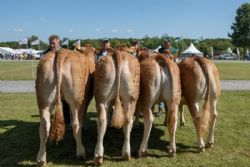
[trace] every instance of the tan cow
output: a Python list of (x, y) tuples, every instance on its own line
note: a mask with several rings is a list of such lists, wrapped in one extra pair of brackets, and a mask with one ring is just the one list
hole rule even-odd
[(133, 119), (135, 108), (136, 103), (139, 95), (140, 69), (138, 60), (127, 52), (127, 48), (118, 48), (108, 55), (103, 57), (96, 63), (96, 67), (94, 83), (94, 93), (96, 102), (96, 106), (98, 114), (98, 119), (97, 123), (98, 129), (98, 137), (96, 146), (95, 150), (94, 161), (96, 165), (102, 164), (103, 162), (104, 147), (103, 146), (103, 140), (109, 119), (109, 110), (114, 103), (114, 109), (112, 114), (111, 125), (116, 128), (123, 128), (124, 134), (124, 142), (122, 152), (123, 157), (128, 160), (129, 160), (131, 156), (130, 149), (130, 134), (132, 127), (133, 123)]
[[(186, 58), (178, 64), (180, 70), (181, 82), (182, 94), (183, 98), (180, 106), (181, 116), (183, 119), (183, 104), (187, 104), (193, 120), (196, 129), (197, 135), (197, 143), (199, 151), (204, 151), (205, 146), (202, 138), (208, 126), (209, 128), (208, 136), (207, 140), (206, 147), (211, 147), (214, 143), (214, 133), (215, 123), (217, 115), (217, 111), (216, 108), (218, 99), (220, 95), (220, 78), (219, 73), (214, 63), (207, 59), (197, 56), (192, 56)], [(201, 114), (199, 111), (199, 104), (203, 98), (204, 100), (203, 111)], [(184, 125), (183, 120), (181, 120)]]
[[(46, 142), (49, 137), (57, 142), (62, 139), (65, 131), (65, 126), (62, 111), (62, 104), (61, 99), (63, 99), (69, 104), (72, 116), (71, 121), (73, 132), (76, 142), (76, 156), (81, 159), (85, 158), (85, 150), (82, 143), (81, 135), (81, 131), (84, 117), (86, 113), (87, 107), (92, 97), (90, 92), (91, 90), (91, 76), (94, 70), (94, 48), (89, 47), (82, 50), (83, 54), (77, 51), (72, 51), (65, 49), (61, 49), (56, 52), (49, 52), (41, 59), (37, 68), (36, 90), (37, 102), (39, 108), (40, 118), (40, 126), (39, 130), (40, 138), (40, 148), (37, 157), (37, 162), (39, 166), (46, 165)], [(55, 106), (54, 120), (51, 124), (51, 114)]]
[[(139, 152), (139, 157), (143, 156), (147, 153), (148, 145), (148, 141), (153, 121), (153, 115), (151, 109), (154, 104), (160, 101), (164, 101), (169, 111), (168, 114), (168, 120), (165, 120), (169, 123), (168, 129), (170, 141), (169, 150), (169, 155), (174, 156), (176, 152), (175, 135), (176, 128), (177, 124), (177, 115), (178, 107), (181, 97), (181, 92), (179, 72), (178, 66), (172, 61), (170, 57), (159, 53), (156, 57), (148, 55), (147, 50), (142, 50), (144, 51), (140, 53), (139, 58), (142, 56), (145, 59), (141, 59), (140, 68), (141, 83), (140, 88), (140, 94), (138, 102), (139, 109), (143, 113), (144, 121), (144, 133)], [(149, 58), (148, 57), (153, 57)]]

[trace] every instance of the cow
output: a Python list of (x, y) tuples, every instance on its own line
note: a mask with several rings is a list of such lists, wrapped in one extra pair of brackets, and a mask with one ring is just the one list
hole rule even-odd
[[(37, 68), (36, 90), (36, 94), (40, 117), (40, 125), (39, 129), (40, 141), (40, 148), (37, 157), (37, 162), (38, 166), (46, 166), (46, 143), (49, 138), (58, 142), (63, 138), (65, 131), (65, 127), (64, 118), (62, 112), (62, 104), (61, 99), (65, 100), (69, 104), (71, 113), (71, 123), (76, 144), (76, 156), (80, 159), (84, 159), (86, 156), (84, 147), (82, 143), (81, 135), (81, 131), (83, 124), (83, 120), (87, 110), (87, 108), (93, 96), (93, 87), (91, 92), (91, 85), (93, 85), (94, 60), (94, 48), (90, 47), (85, 47), (85, 49), (81, 49), (82, 53), (65, 49), (61, 49), (57, 51), (49, 51), (40, 61)], [(55, 108), (53, 121), (51, 123), (51, 115), (54, 109)]]
[[(180, 70), (181, 84), (182, 94), (182, 98), (180, 106), (181, 124), (185, 124), (183, 113), (183, 105), (187, 104), (193, 120), (196, 129), (197, 137), (198, 152), (205, 151), (205, 147), (208, 148), (212, 147), (214, 143), (214, 131), (217, 114), (217, 110), (216, 110), (218, 98), (219, 98), (221, 89), (220, 86), (220, 76), (218, 70), (213, 62), (205, 58), (194, 55), (187, 57), (178, 64)], [(209, 130), (206, 144), (204, 146), (203, 137), (208, 127), (209, 127)], [(203, 98), (204, 99), (203, 112), (199, 112), (199, 104)]]
[(144, 121), (144, 132), (143, 137), (138, 154), (139, 157), (145, 156), (147, 152), (148, 146), (148, 142), (153, 121), (153, 116), (151, 108), (152, 108), (154, 104), (159, 102), (164, 101), (169, 111), (168, 114), (167, 121), (169, 125), (168, 130), (170, 139), (169, 150), (169, 156), (175, 156), (176, 151), (175, 136), (177, 120), (177, 116), (178, 106), (180, 102), (181, 96), (180, 78), (178, 66), (171, 59), (168, 55), (156, 53), (151, 54), (144, 49), (139, 53), (140, 65), (140, 76), (141, 80), (140, 85), (140, 95), (138, 100), (138, 104), (139, 110), (143, 113)]
[[(109, 119), (111, 119), (111, 126), (117, 128), (123, 128), (124, 134), (124, 142), (122, 150), (122, 154), (125, 160), (130, 160), (131, 156), (130, 145), (130, 134), (132, 127), (133, 123), (133, 119), (136, 103), (139, 95), (140, 73), (140, 68), (138, 60), (127, 52), (127, 48), (119, 47), (105, 56), (100, 59), (96, 62), (96, 68), (94, 80), (94, 94), (96, 102), (96, 107), (98, 114), (97, 126), (98, 136), (96, 147), (95, 146), (94, 162), (97, 166), (103, 163), (103, 156), (104, 152), (103, 141)], [(110, 108), (113, 109), (112, 117), (109, 116), (110, 112)]]

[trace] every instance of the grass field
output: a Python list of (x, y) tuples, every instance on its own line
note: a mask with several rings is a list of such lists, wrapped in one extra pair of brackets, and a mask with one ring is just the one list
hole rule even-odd
[(37, 60), (32, 60), (28, 61), (0, 61), (0, 80), (33, 80), (36, 76), (36, 69), (38, 62)]
[[(33, 80), (35, 77), (36, 71), (36, 67), (38, 63), (38, 61), (0, 61), (0, 80)], [(225, 62), (221, 61), (215, 63), (218, 68), (220, 72), (221, 78), (223, 80), (250, 80), (250, 63), (238, 62)]]
[(221, 76), (221, 80), (250, 80), (250, 63), (242, 62), (236, 62), (238, 63), (232, 62), (226, 62), (220, 61), (215, 63), (219, 70)]
[[(194, 127), (188, 112), (185, 112), (186, 118), (186, 127), (178, 127), (176, 135), (177, 149), (176, 157), (167, 157), (166, 147), (169, 143), (168, 135), (166, 132), (166, 127), (162, 126), (163, 118), (155, 118), (149, 142), (149, 156), (137, 160), (136, 155), (141, 141), (143, 130), (143, 125), (132, 129), (131, 142), (132, 160), (128, 162), (121, 159), (121, 151), (123, 139), (123, 135), (122, 130), (108, 129), (105, 138), (105, 151), (104, 166), (114, 167), (115, 166), (149, 166), (153, 167), (172, 166), (250, 166), (250, 135), (249, 131), (250, 123), (249, 114), (250, 108), (250, 91), (230, 91), (228, 92), (223, 92), (218, 105), (218, 118), (215, 131), (215, 146), (203, 153), (197, 153), (195, 141), (196, 137)], [(36, 162), (36, 157), (39, 147), (39, 132), (38, 134), (39, 121), (38, 112), (34, 93), (14, 94), (7, 94), (0, 93), (0, 166), (35, 166)], [(83, 133), (83, 141), (87, 154), (87, 161), (81, 161), (75, 160), (75, 144), (72, 132), (67, 131), (64, 140), (57, 144), (48, 142), (47, 147), (47, 154), (48, 166), (58, 166), (62, 167), (71, 166), (93, 166), (93, 156), (97, 138), (95, 105), (93, 101), (89, 109), (86, 125), (87, 129)]]

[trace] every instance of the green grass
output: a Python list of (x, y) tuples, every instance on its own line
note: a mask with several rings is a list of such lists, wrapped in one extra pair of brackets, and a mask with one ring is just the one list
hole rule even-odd
[(217, 67), (219, 70), (221, 76), (221, 80), (250, 80), (250, 63), (242, 62), (226, 62), (220, 61), (215, 63)]
[[(166, 147), (169, 143), (168, 135), (166, 132), (166, 127), (162, 126), (163, 117), (155, 118), (149, 142), (149, 156), (144, 158), (137, 159), (136, 156), (141, 141), (143, 130), (142, 125), (137, 128), (133, 128), (131, 136), (131, 142), (132, 160), (129, 162), (121, 160), (121, 152), (123, 140), (123, 135), (122, 130), (108, 129), (105, 138), (104, 146), (105, 148), (104, 166), (120, 166), (150, 166), (154, 167), (171, 166), (246, 166), (250, 166), (250, 135), (249, 131), (250, 123), (249, 114), (250, 108), (250, 91), (231, 91), (227, 92), (223, 92), (218, 105), (218, 117), (215, 132), (215, 147), (207, 150), (203, 153), (196, 153), (196, 137), (194, 127), (189, 112), (185, 112), (186, 118), (186, 127), (178, 127), (176, 135), (177, 149), (176, 157), (167, 157)], [(0, 93), (0, 166), (34, 166), (36, 163), (36, 157), (39, 147), (39, 132), (38, 134), (39, 120), (35, 96), (33, 93), (16, 94)], [(86, 125), (87, 129), (83, 133), (83, 141), (87, 154), (87, 161), (81, 161), (75, 160), (75, 142), (71, 131), (67, 131), (64, 140), (56, 145), (55, 143), (47, 142), (47, 154), (48, 166), (92, 166), (95, 146), (97, 138), (96, 125), (96, 112), (94, 102), (92, 102), (88, 113)]]
[(36, 76), (36, 68), (38, 63), (39, 62), (35, 60), (32, 60), (28, 61), (0, 61), (0, 80), (34, 80), (34, 79)]
[[(36, 76), (36, 67), (38, 63), (38, 61), (0, 61), (0, 80), (33, 80)], [(221, 78), (223, 80), (250, 80), (250, 63), (238, 62), (225, 62), (221, 61), (215, 63), (218, 68), (220, 72)]]

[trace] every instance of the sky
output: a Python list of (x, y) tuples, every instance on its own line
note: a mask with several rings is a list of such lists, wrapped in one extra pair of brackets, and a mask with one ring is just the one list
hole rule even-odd
[(160, 37), (166, 34), (173, 37), (179, 37), (197, 39), (203, 37), (203, 39), (210, 38), (228, 38), (227, 34), (231, 32), (231, 24), (235, 21), (236, 11), (242, 3), (250, 3), (250, 0), (6, 0), (1, 2), (0, 18), (1, 22), (0, 29), (0, 41), (17, 41), (35, 34), (41, 40), (47, 43), (49, 35), (56, 34), (62, 38), (67, 37), (71, 39), (106, 38), (141, 38), (147, 36), (151, 37), (156, 36)]

